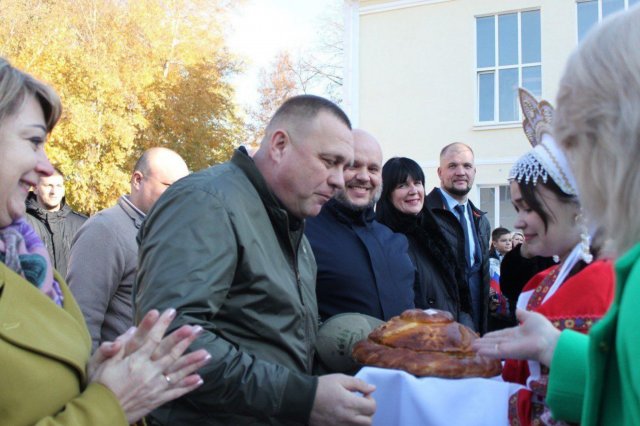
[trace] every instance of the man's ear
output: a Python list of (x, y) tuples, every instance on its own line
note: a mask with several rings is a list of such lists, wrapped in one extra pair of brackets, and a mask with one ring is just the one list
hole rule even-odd
[(287, 131), (282, 129), (276, 129), (272, 134), (269, 141), (269, 153), (271, 158), (274, 162), (279, 163), (285, 155), (286, 151), (290, 148), (291, 140)]
[(133, 187), (137, 190), (141, 188), (140, 187), (142, 181), (144, 177), (141, 171), (136, 170), (132, 175), (131, 179), (131, 183)]
[(441, 178), (441, 173), (442, 175), (441, 167), (438, 167), (437, 170), (437, 174), (439, 178), (440, 180)]

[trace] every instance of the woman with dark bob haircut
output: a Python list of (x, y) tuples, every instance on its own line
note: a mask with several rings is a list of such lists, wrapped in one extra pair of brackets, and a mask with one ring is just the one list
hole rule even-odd
[(428, 208), (424, 208), (424, 174), (420, 166), (412, 159), (401, 157), (396, 157), (387, 161), (382, 169), (383, 191), (376, 207), (377, 220), (397, 232), (405, 234), (409, 242), (409, 253), (417, 269), (418, 277), (414, 290), (416, 307), (423, 309), (432, 308), (449, 311), (457, 321), (474, 328), (471, 313), (470, 293), (464, 274), (464, 267), (455, 259), (465, 259), (463, 254), (455, 255), (453, 249), (448, 245), (437, 221)]
[(139, 324), (112, 342), (104, 342), (90, 358), (91, 340), (80, 309), (61, 276), (53, 268), (46, 247), (25, 219), (25, 200), (30, 186), (34, 186), (40, 176), (51, 176), (54, 170), (45, 153), (45, 142), (62, 114), (59, 96), (49, 87), (0, 58), (0, 376), (3, 384), (0, 390), (0, 423), (4, 425), (125, 425), (135, 422), (157, 407), (200, 386), (203, 380), (195, 372), (209, 360), (210, 356), (205, 349), (182, 355), (202, 329), (197, 326), (185, 326), (162, 338), (175, 315), (175, 310), (170, 309), (161, 314), (155, 310), (150, 311)]

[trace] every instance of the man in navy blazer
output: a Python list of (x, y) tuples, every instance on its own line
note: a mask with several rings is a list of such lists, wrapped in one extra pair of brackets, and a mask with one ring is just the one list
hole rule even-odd
[(334, 315), (347, 312), (354, 312), (369, 315), (385, 321), (407, 309), (414, 308), (414, 295), (413, 288), (416, 277), (416, 270), (408, 254), (408, 243), (405, 236), (394, 232), (386, 226), (376, 221), (373, 208), (380, 195), (382, 187), (382, 153), (380, 145), (371, 134), (356, 128), (353, 132), (354, 140), (354, 162), (344, 170), (345, 188), (324, 206), (318, 216), (306, 220), (305, 233), (313, 249), (318, 267), (316, 290), (320, 317), (322, 321)]

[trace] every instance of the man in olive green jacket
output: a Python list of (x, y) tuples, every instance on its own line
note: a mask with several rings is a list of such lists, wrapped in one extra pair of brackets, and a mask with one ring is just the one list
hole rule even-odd
[(322, 98), (305, 95), (289, 99), (276, 112), (253, 159), (242, 150), (237, 150), (230, 162), (193, 174), (171, 186), (152, 209), (139, 234), (140, 252), (135, 305), (137, 319), (152, 308), (175, 307), (178, 312), (173, 328), (186, 324), (201, 325), (205, 331), (191, 349), (207, 348), (213, 359), (200, 373), (206, 382), (198, 390), (157, 410), (152, 417), (151, 424), (182, 425), (329, 424), (355, 424), (374, 415), (375, 403), (370, 395), (374, 388), (357, 379), (342, 375), (314, 377), (312, 372), (318, 321), (315, 287), (316, 266), (310, 246), (303, 234), (304, 218), (317, 215), (325, 202), (344, 186), (343, 167), (353, 160), (353, 142), (348, 118), (336, 105)]

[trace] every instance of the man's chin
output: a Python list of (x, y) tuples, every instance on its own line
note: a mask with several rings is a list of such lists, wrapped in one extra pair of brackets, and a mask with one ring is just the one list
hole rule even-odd
[(363, 201), (359, 200), (354, 202), (354, 201), (346, 197), (340, 196), (336, 196), (336, 200), (341, 204), (345, 206), (349, 209), (353, 211), (363, 211), (373, 207), (375, 204), (373, 200), (367, 201)]
[(366, 210), (371, 207), (373, 207), (374, 206), (370, 203), (363, 204), (361, 203), (354, 203), (352, 202), (348, 204), (351, 209), (355, 211), (362, 211)]
[(459, 188), (451, 187), (453, 188), (447, 188), (447, 190), (450, 194), (458, 196), (464, 196), (468, 194), (470, 192), (471, 188), (472, 187), (467, 187), (463, 189)]

